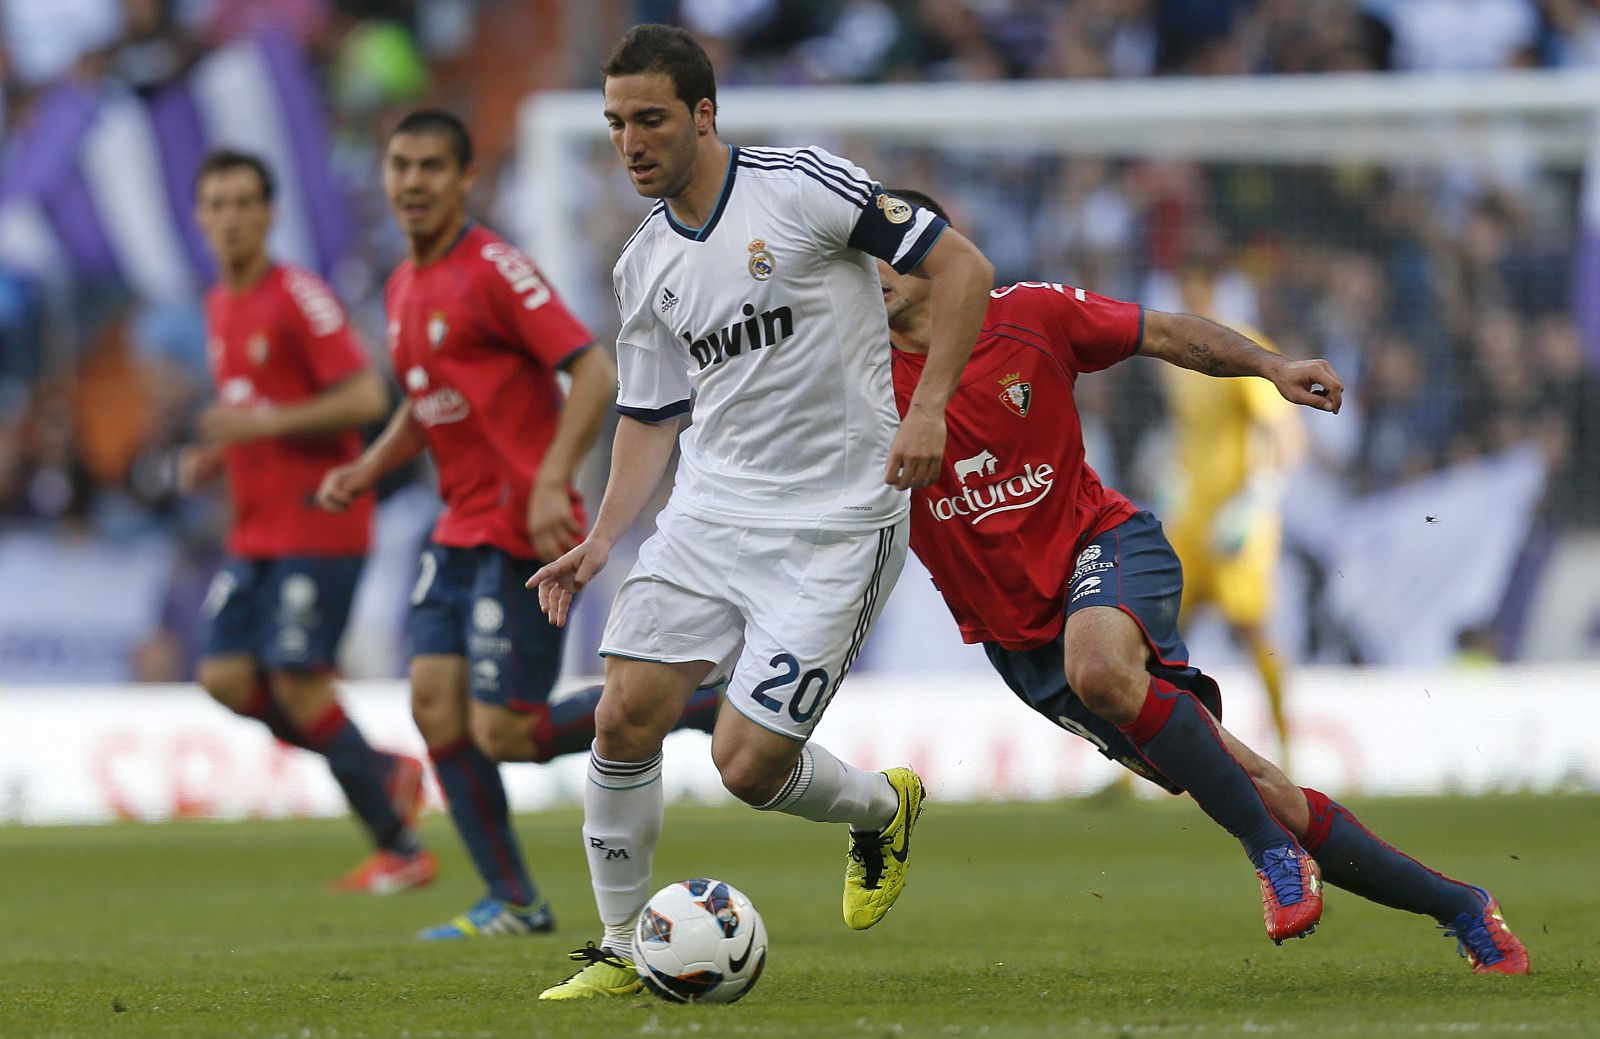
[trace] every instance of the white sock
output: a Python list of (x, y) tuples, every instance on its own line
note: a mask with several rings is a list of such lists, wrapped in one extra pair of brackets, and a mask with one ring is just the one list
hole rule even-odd
[(661, 779), (662, 759), (660, 753), (644, 762), (610, 762), (592, 751), (585, 788), (583, 836), (597, 908), (605, 930), (602, 947), (632, 959), (632, 935), (639, 913), (651, 894), (652, 858), (663, 825), (664, 795)]
[(759, 809), (784, 813), (819, 822), (843, 822), (863, 831), (881, 830), (891, 822), (898, 809), (898, 795), (883, 773), (866, 771), (838, 759), (820, 745), (811, 742), (805, 746), (792, 774), (777, 795)]

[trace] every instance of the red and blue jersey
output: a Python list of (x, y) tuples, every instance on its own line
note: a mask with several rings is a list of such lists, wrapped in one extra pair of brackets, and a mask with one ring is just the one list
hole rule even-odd
[[(452, 547), (494, 546), (522, 559), (534, 556), (525, 521), (532, 484), (558, 426), (564, 400), (555, 372), (593, 342), (593, 336), (563, 305), (528, 258), (488, 230), (470, 223), (444, 256), (420, 268), (408, 259), (392, 275), (386, 287), (389, 341), (394, 366), (436, 464), (445, 511), (434, 530), (434, 541)], [(584, 524), (583, 506), (575, 490), (569, 490), (575, 520)]]
[[(236, 293), (220, 283), (208, 292), (205, 303), (208, 332), (208, 357), (220, 404), (238, 408), (266, 408), (301, 403), (368, 368), (368, 360), (333, 292), (317, 275), (295, 266), (273, 265), (255, 285)], [(234, 517), (227, 547), (232, 554), (246, 558), (365, 555), (368, 545), (372, 504), (369, 497), (359, 500), (344, 514), (332, 515), (315, 507), (314, 495), (327, 470), (354, 460), (363, 450), (359, 433), (352, 429), (317, 436), (262, 439), (230, 445), (224, 453)]]
[[(994, 290), (975, 349), (946, 411), (946, 454), (936, 483), (912, 492), (911, 547), (931, 574), (969, 643), (995, 642), (1012, 649), (1032, 648), (1053, 639), (1064, 623), (1066, 589), (1077, 547), (1137, 512), (1123, 495), (1105, 486), (1087, 464), (1074, 388), (1078, 374), (1103, 369), (1135, 353), (1142, 339), (1142, 308), (1061, 284), (1023, 283)], [(895, 350), (893, 368), (897, 403), (903, 416), (924, 367), (925, 356)]]

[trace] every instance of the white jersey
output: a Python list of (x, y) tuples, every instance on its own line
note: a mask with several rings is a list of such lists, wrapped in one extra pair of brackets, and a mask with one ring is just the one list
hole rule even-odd
[(619, 412), (648, 422), (692, 412), (694, 425), (684, 434), (672, 505), (706, 521), (756, 528), (870, 530), (890, 524), (906, 512), (908, 496), (882, 481), (888, 453), (899, 420), (894, 400), (887, 322), (874, 255), (905, 273), (919, 264), (946, 225), (938, 216), (886, 194), (862, 169), (815, 148), (797, 150), (732, 148), (725, 182), (715, 209), (703, 228), (685, 228), (660, 201), (623, 249), (613, 273), (622, 322), (618, 340)]

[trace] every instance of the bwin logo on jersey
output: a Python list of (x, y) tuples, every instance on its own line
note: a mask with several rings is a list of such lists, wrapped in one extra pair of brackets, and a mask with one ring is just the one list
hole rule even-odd
[(758, 314), (752, 304), (746, 303), (742, 308), (743, 320), (702, 336), (694, 337), (687, 333), (681, 335), (702, 371), (731, 357), (739, 356), (747, 350), (754, 351), (763, 347), (776, 345), (794, 335), (794, 321), (791, 309), (785, 305)]

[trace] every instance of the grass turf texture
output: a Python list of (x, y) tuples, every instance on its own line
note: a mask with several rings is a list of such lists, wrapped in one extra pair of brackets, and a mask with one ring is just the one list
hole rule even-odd
[(442, 817), (429, 818), (425, 834), (443, 859), (444, 875), (430, 890), (389, 898), (327, 895), (320, 886), (360, 854), (355, 831), (343, 820), (0, 830), (0, 1037), (281, 1037), (299, 1039), (374, 1037), (709, 1036), (1163, 1036), (1600, 1035), (1600, 889), (1592, 882), (1600, 797), (1500, 797), (1354, 803), (1367, 825), (1444, 871), (1489, 885), (1533, 955), (1530, 978), (1475, 977), (1428, 921), (1330, 890), (1323, 926), (1313, 937), (1274, 948), (1261, 931), (1257, 882), (1238, 848), (1186, 801), (1099, 806), (1089, 802), (961, 807), (930, 802), (914, 845), (915, 864), (903, 903), (875, 930), (853, 934), (840, 921), (843, 831), (731, 808), (673, 807), (655, 866), (658, 881), (709, 874), (743, 887), (763, 912), (772, 942), (767, 972), (750, 997), (735, 1006), (669, 1006), (644, 996), (598, 1003), (538, 1004), (536, 993), (569, 971), (563, 953), (597, 933), (572, 809), (521, 817), (518, 826), (561, 925), (554, 936), (425, 945), (411, 935), (465, 908), (480, 892)]

